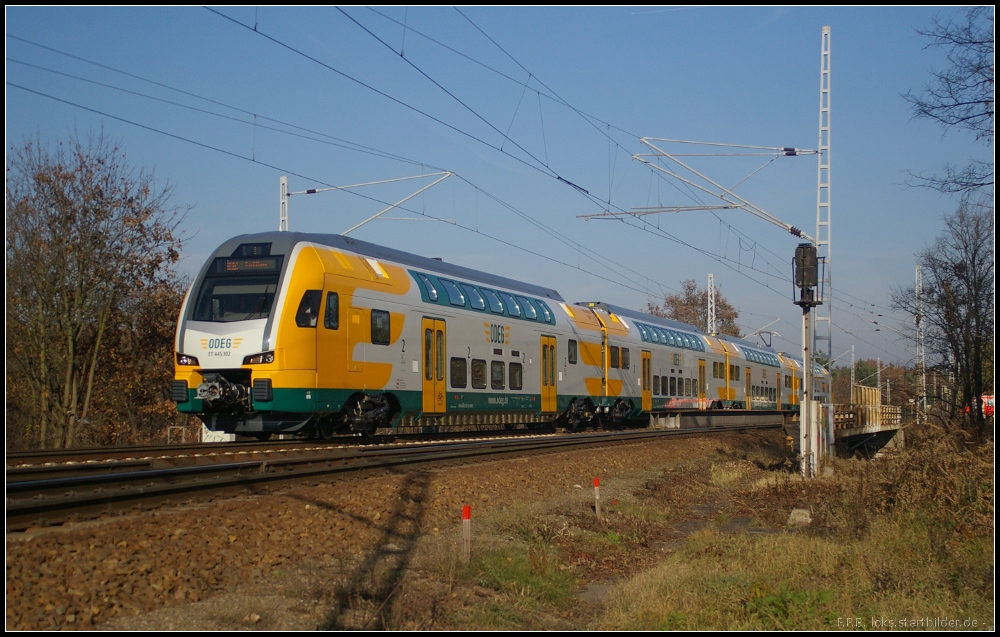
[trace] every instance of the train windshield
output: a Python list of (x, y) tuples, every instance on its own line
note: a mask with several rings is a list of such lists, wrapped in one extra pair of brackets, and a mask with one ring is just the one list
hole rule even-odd
[(206, 276), (199, 292), (192, 319), (197, 321), (218, 322), (229, 322), (268, 318), (271, 310), (278, 284), (279, 273), (263, 274), (244, 276)]

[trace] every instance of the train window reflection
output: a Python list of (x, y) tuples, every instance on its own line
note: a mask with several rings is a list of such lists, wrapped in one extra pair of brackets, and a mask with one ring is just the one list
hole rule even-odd
[(521, 390), (523, 386), (523, 368), (521, 363), (517, 363), (511, 362), (509, 369), (509, 379), (510, 389), (515, 390)]
[(487, 370), (486, 361), (481, 359), (473, 359), (472, 362), (471, 369), (472, 387), (475, 389), (484, 389), (487, 385)]
[(427, 276), (421, 274), (417, 274), (418, 278), (420, 279), (424, 286), (429, 299), (435, 303), (438, 299), (438, 294), (437, 290)]
[(468, 284), (462, 283), (461, 285), (469, 297), (470, 305), (473, 309), (484, 310), (486, 306), (485, 301), (476, 288)]
[(453, 357), (451, 360), (451, 368), (450, 372), (451, 380), (451, 386), (454, 388), (465, 388), (467, 385), (467, 360), (463, 358)]
[(325, 328), (335, 330), (339, 328), (339, 297), (338, 293), (332, 292), (328, 292), (327, 297), (326, 310), (324, 318), (324, 324)]
[(517, 296), (516, 299), (519, 303), (523, 309), (526, 318), (532, 320), (537, 320), (537, 313), (534, 307), (530, 301), (526, 298), (521, 296)]
[(492, 389), (504, 389), (505, 385), (505, 363), (502, 361), (491, 361), (491, 379), (490, 383)]
[(390, 316), (388, 311), (378, 310), (373, 309), (371, 312), (371, 341), (373, 344), (388, 345), (390, 341)]
[(303, 296), (296, 314), (296, 324), (300, 327), (316, 327), (317, 324), (322, 294), (320, 290), (307, 290)]
[(450, 303), (456, 306), (463, 307), (465, 304), (465, 298), (463, 294), (456, 284), (452, 281), (447, 279), (438, 279), (444, 287), (449, 298)]
[(482, 291), (490, 307), (491, 312), (498, 314), (504, 314), (504, 307), (498, 295), (494, 291), (483, 288)]
[(505, 302), (506, 304), (509, 315), (513, 317), (521, 317), (521, 310), (519, 305), (510, 294), (503, 292), (498, 292)]
[(544, 320), (547, 323), (553, 323), (553, 316), (547, 305), (543, 302), (537, 299), (535, 302), (541, 310), (543, 314)]
[(268, 318), (273, 302), (278, 283), (278, 274), (268, 276), (226, 277), (207, 277), (202, 285), (192, 318), (197, 321), (228, 322)]

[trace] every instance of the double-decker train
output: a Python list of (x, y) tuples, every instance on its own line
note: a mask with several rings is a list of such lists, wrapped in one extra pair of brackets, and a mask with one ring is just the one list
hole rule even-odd
[[(541, 426), (551, 424), (573, 431), (589, 426), (647, 423), (686, 410), (798, 411), (803, 361), (741, 339), (706, 334), (693, 326), (600, 302), (568, 303), (554, 290), (337, 235), (273, 232), (234, 237), (218, 248), (203, 267), (182, 304), (176, 336), (176, 365), (171, 394), (180, 411), (197, 415), (210, 430), (265, 438), (276, 432), (325, 438), (348, 432), (370, 434), (380, 427), (485, 424)], [(829, 402), (830, 378), (826, 371), (814, 364), (814, 397)]]

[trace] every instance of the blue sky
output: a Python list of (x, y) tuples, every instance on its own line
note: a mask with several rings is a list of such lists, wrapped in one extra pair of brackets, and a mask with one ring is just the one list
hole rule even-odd
[[(831, 100), (833, 355), (867, 357), (912, 364), (914, 347), (898, 334), (910, 321), (889, 311), (890, 291), (914, 284), (915, 253), (932, 242), (956, 200), (906, 184), (908, 171), (929, 174), (993, 151), (929, 122), (913, 120), (901, 93), (920, 90), (946, 61), (915, 32), (955, 8), (516, 7), (174, 8), (7, 7), (6, 14), (6, 147), (37, 136), (45, 143), (100, 129), (121, 144), (130, 159), (174, 186), (173, 203), (192, 207), (184, 222), (183, 274), (194, 274), (213, 249), (232, 235), (278, 229), (280, 175), (288, 175), (292, 191), (385, 180), (450, 170), (454, 176), (350, 234), (357, 238), (555, 288), (570, 302), (598, 300), (641, 309), (693, 278), (703, 287), (710, 272), (724, 295), (739, 309), (745, 334), (769, 324), (775, 349), (800, 352), (801, 312), (791, 302), (790, 259), (800, 240), (742, 210), (681, 212), (621, 220), (583, 220), (580, 216), (652, 206), (720, 204), (671, 178), (659, 177), (631, 155), (648, 151), (640, 136), (771, 147), (817, 148), (821, 28), (832, 27)], [(690, 165), (786, 223), (816, 234), (816, 157), (691, 157)], [(340, 233), (434, 180), (424, 179), (290, 198), (291, 230)]]

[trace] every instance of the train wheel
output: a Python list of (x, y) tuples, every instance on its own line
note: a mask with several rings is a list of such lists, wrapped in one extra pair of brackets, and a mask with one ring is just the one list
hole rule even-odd
[(373, 437), (378, 427), (388, 427), (392, 419), (393, 404), (385, 394), (380, 395), (361, 395), (354, 398), (346, 409), (347, 417), (353, 430), (365, 437)]
[(337, 426), (332, 415), (319, 420), (316, 425), (315, 429), (317, 437), (323, 440), (329, 440), (333, 438), (337, 432)]
[(376, 432), (377, 428), (375, 423), (367, 423), (360, 427), (354, 427), (354, 430), (364, 438), (370, 438), (374, 436)]
[(634, 410), (634, 406), (630, 400), (620, 398), (616, 400), (606, 420), (605, 424), (615, 429), (620, 429), (624, 428), (627, 421)]
[(568, 406), (566, 411), (561, 418), (563, 427), (570, 433), (576, 433), (582, 431), (589, 424), (598, 422), (594, 415), (593, 405), (586, 399), (573, 398)]

